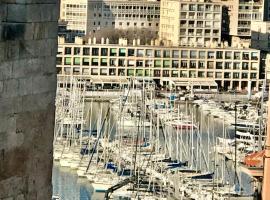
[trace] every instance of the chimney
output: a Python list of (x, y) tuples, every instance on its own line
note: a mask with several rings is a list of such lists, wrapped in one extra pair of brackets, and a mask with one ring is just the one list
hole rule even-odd
[(76, 35), (75, 40), (75, 44), (83, 44), (83, 39), (81, 37), (77, 37)]
[(138, 47), (140, 44), (140, 39), (138, 37), (137, 42)]
[(64, 44), (65, 42), (65, 38), (63, 37), (58, 37), (58, 44)]

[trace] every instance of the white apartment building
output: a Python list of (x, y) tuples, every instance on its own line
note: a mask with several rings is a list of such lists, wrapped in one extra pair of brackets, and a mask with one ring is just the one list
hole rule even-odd
[(161, 40), (170, 41), (173, 45), (190, 46), (204, 46), (208, 43), (220, 43), (221, 41), (222, 12), (222, 5), (219, 3), (215, 3), (200, 1), (192, 1), (184, 0), (186, 1), (172, 0), (161, 0), (160, 21), (160, 31), (159, 35)]
[(83, 35), (86, 33), (87, 29), (87, 14), (88, 0), (75, 0), (77, 1), (71, 0), (61, 0), (60, 9), (60, 20), (68, 22), (67, 23), (67, 29), (78, 33), (79, 34)]
[(146, 0), (135, 0), (131, 1), (117, 0), (89, 0), (88, 15), (88, 31), (95, 31), (104, 28), (115, 28), (119, 29), (138, 28), (150, 28), (155, 31), (159, 31), (160, 3), (160, 2), (156, 1)]
[(116, 0), (62, 0), (61, 3), (61, 9), (60, 20), (68, 22), (67, 29), (76, 31), (80, 33), (84, 34), (105, 28), (116, 28), (120, 29), (137, 28), (151, 28), (152, 30), (157, 32), (159, 29), (160, 7), (160, 2), (156, 1), (146, 0), (137, 0), (132, 1)]
[(189, 82), (194, 80), (198, 81), (213, 80), (221, 87), (228, 89), (246, 90), (250, 81), (253, 90), (258, 90), (260, 79), (260, 50), (245, 48), (219, 47), (214, 48), (196, 47), (180, 47), (174, 46), (168, 47), (164, 46), (144, 45), (124, 45), (128, 43), (116, 44), (95, 44), (84, 42), (78, 38), (74, 43), (67, 43), (62, 39), (59, 40), (59, 46), (57, 58), (57, 70), (59, 75), (73, 75), (82, 76), (88, 78), (103, 78), (101, 77), (114, 78), (147, 77), (156, 80), (161, 81), (165, 79), (177, 82)]

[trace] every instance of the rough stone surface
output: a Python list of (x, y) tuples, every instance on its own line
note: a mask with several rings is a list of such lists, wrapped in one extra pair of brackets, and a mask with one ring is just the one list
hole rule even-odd
[(58, 0), (0, 0), (0, 200), (50, 200), (52, 188), (51, 182), (52, 164), (52, 147), (54, 124), (54, 103), (56, 87), (56, 71), (55, 62), (57, 47), (57, 25), (59, 5)]

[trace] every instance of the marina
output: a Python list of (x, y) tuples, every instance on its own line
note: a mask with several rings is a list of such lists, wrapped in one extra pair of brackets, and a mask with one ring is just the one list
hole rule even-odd
[(172, 97), (166, 98), (157, 96), (152, 86), (148, 85), (143, 87), (134, 83), (130, 83), (129, 87), (123, 89), (122, 94), (117, 98), (112, 98), (108, 101), (96, 101), (97, 97), (85, 98), (86, 88), (86, 83), (73, 77), (66, 79), (66, 84), (59, 85), (56, 102), (57, 108), (55, 124), (54, 163), (58, 168), (71, 170), (78, 180), (86, 182), (91, 191), (100, 195), (97, 199), (234, 199), (253, 199), (257, 175), (252, 174), (246, 164), (247, 156), (260, 151), (263, 147), (265, 130), (265, 115), (259, 116), (254, 105), (231, 102), (219, 102), (208, 99), (195, 100), (184, 103)]

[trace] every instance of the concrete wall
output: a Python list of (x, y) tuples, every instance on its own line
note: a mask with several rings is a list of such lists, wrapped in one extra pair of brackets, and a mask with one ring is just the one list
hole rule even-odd
[(52, 188), (51, 181), (53, 146), (52, 148), (54, 123), (54, 102), (56, 86), (56, 76), (55, 57), (57, 49), (57, 38), (58, 0), (0, 0), (0, 199), (17, 200), (32, 200), (36, 199), (47, 200), (51, 199), (51, 194)]

